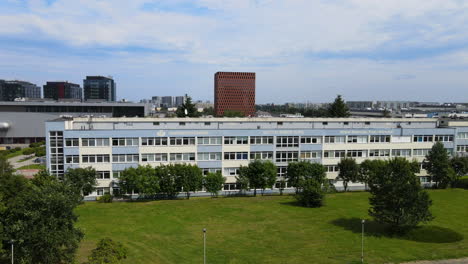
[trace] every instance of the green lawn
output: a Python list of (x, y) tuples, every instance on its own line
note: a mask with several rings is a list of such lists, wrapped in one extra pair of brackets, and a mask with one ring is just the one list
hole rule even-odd
[(15, 170), (31, 169), (39, 169), (41, 170), (46, 169), (46, 166), (41, 164), (32, 164), (28, 165), (22, 166)]
[[(80, 206), (77, 211), (80, 217), (78, 226), (86, 233), (79, 252), (79, 261), (83, 261), (100, 238), (109, 237), (125, 244), (129, 249), (129, 258), (126, 263), (203, 263), (203, 228), (207, 227), (207, 263), (360, 263), (361, 241), (360, 218), (368, 218), (368, 193), (356, 192), (327, 195), (325, 207), (319, 208), (303, 208), (295, 205), (293, 197), (281, 196), (234, 198), (202, 198), (186, 200), (143, 202), (115, 202), (111, 204), (105, 204), (90, 202)], [(371, 221), (366, 225), (367, 231), (365, 239), (365, 259), (367, 263), (384, 263), (428, 259), (440, 259), (464, 257), (468, 256), (468, 190), (455, 189), (429, 191), (434, 203), (432, 209), (435, 220), (403, 237), (390, 237), (383, 234), (379, 225)]]

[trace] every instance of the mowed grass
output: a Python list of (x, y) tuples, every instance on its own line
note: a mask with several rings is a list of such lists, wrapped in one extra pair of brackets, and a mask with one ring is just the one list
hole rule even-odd
[[(370, 219), (367, 213), (369, 193), (361, 192), (331, 194), (326, 196), (326, 205), (321, 208), (304, 208), (295, 205), (293, 196), (240, 197), (232, 198), (198, 198), (194, 199), (145, 202), (115, 202), (111, 204), (88, 202), (76, 209), (79, 216), (78, 226), (84, 231), (85, 236), (78, 253), (80, 263), (84, 261), (99, 239), (109, 237), (122, 243), (129, 248), (129, 257), (125, 263), (203, 263), (203, 228), (207, 227), (207, 263), (360, 263), (361, 241), (361, 218)], [(366, 223), (365, 252), (366, 263), (395, 263), (414, 260), (459, 258), (468, 256), (468, 189), (429, 190), (433, 202), (432, 211), (436, 219), (403, 237), (391, 237), (382, 232), (381, 226), (372, 221)]]

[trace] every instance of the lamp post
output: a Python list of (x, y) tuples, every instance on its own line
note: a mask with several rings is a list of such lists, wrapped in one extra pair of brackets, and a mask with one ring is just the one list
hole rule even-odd
[(362, 232), (361, 247), (361, 263), (364, 263), (364, 227), (365, 221), (363, 218), (361, 222), (362, 226)]
[(204, 244), (204, 264), (206, 264), (206, 228), (203, 228)]
[(11, 239), (13, 240), (10, 240), (11, 246), (11, 264), (14, 264), (14, 244), (15, 240)]

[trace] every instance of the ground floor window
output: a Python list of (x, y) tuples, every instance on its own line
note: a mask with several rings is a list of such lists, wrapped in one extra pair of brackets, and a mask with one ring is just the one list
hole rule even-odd
[(223, 188), (225, 191), (230, 190), (239, 190), (239, 187), (237, 183), (226, 183), (225, 185), (224, 183), (224, 188)]

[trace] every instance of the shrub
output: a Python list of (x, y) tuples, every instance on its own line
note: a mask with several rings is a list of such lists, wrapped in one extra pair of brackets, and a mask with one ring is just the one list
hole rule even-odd
[(23, 154), (26, 155), (30, 155), (34, 153), (35, 153), (35, 149), (33, 148), (26, 148), (24, 149), (23, 150)]
[(324, 192), (322, 189), (321, 183), (315, 179), (306, 179), (303, 183), (301, 192), (299, 192), (296, 196), (296, 198), (301, 205), (307, 207), (319, 207), (323, 205), (324, 199)]
[(459, 179), (453, 184), (453, 187), (457, 188), (461, 188), (468, 189), (468, 177), (464, 177)]
[(98, 202), (103, 203), (112, 203), (113, 199), (113, 196), (110, 194), (105, 194), (99, 198), (98, 201)]
[(46, 151), (45, 147), (38, 147), (40, 148), (36, 148), (35, 151), (35, 156), (37, 157), (41, 157), (46, 155)]
[(20, 151), (22, 149), (20, 147), (16, 147), (12, 149), (11, 148), (10, 153), (11, 153)]
[(127, 248), (120, 243), (116, 242), (109, 238), (104, 238), (99, 241), (96, 248), (92, 252), (88, 259), (87, 264), (101, 264), (105, 263), (112, 264), (117, 264), (122, 262), (120, 261), (127, 258)]

